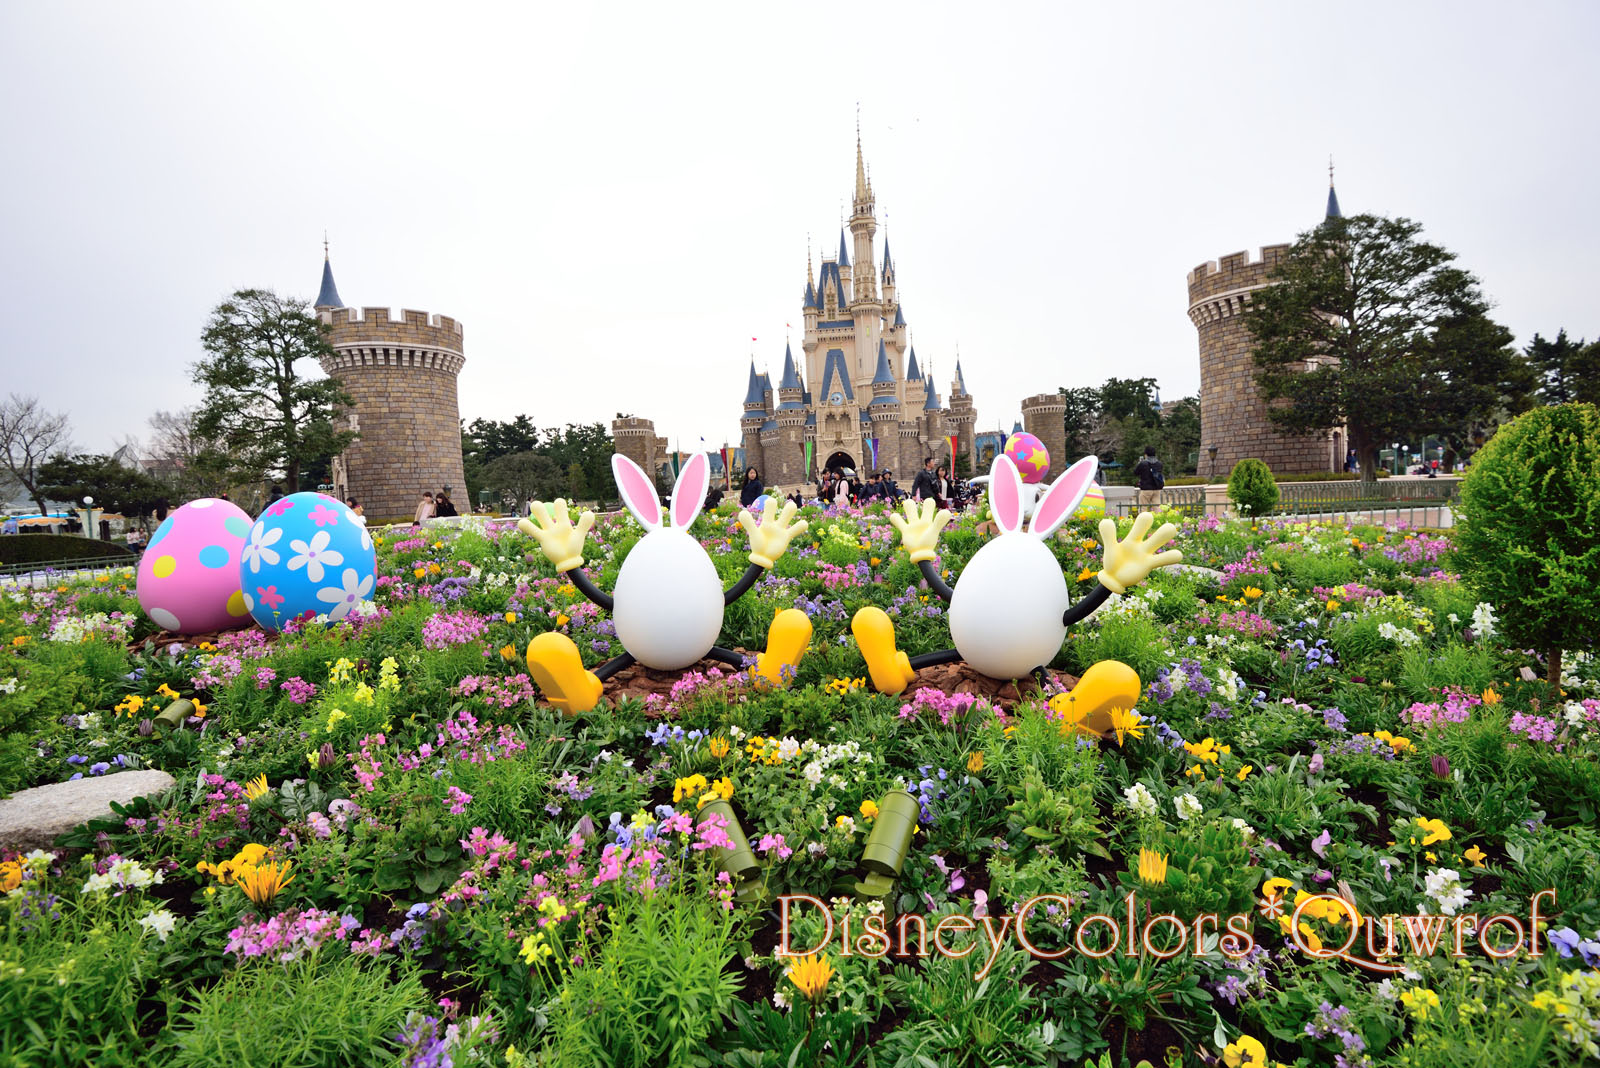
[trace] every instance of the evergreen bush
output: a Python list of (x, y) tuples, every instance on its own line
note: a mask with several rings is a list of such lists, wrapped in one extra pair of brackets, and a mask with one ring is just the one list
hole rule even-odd
[(1246, 458), (1237, 463), (1230, 474), (1228, 484), (1228, 496), (1244, 515), (1257, 516), (1269, 513), (1278, 501), (1279, 491), (1271, 471), (1266, 463), (1258, 459)]
[(1515, 642), (1546, 653), (1550, 686), (1559, 687), (1562, 650), (1591, 647), (1600, 633), (1600, 543), (1594, 535), (1600, 528), (1600, 408), (1587, 404), (1562, 404), (1531, 410), (1501, 428), (1476, 456), (1463, 484), (1457, 535), (1458, 559), (1464, 577), (1499, 614), (1500, 625)]

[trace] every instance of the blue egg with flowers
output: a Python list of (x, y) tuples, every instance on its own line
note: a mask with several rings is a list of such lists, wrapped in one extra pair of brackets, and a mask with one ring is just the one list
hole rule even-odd
[(239, 576), (244, 603), (252, 618), (265, 629), (281, 630), (288, 621), (304, 616), (326, 616), (332, 623), (345, 619), (373, 597), (376, 579), (376, 557), (372, 539), (362, 519), (338, 500), (320, 493), (303, 490), (270, 503), (250, 529), (240, 554)]

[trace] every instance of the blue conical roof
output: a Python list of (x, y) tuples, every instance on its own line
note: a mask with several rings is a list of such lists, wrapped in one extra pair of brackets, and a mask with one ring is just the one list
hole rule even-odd
[(920, 380), (922, 377), (918, 364), (914, 348), (913, 346), (909, 352), (909, 358), (907, 368), (906, 377), (907, 381)]
[(331, 263), (325, 255), (324, 269), (322, 273), (321, 288), (314, 307), (321, 307), (342, 308), (344, 305), (337, 291), (331, 269)]
[(905, 325), (905, 320), (903, 316), (903, 306), (897, 303), (895, 316), (893, 324), (894, 327), (900, 327)]
[(780, 389), (801, 389), (802, 385), (798, 377), (795, 364), (789, 344), (786, 342), (785, 360), (783, 377), (780, 383)]
[(959, 360), (956, 365), (953, 396), (962, 396), (967, 395), (967, 391)]
[(748, 405), (760, 405), (765, 403), (762, 376), (758, 375), (752, 359), (746, 397), (744, 403)]
[(841, 229), (838, 262), (840, 267), (850, 266), (850, 260), (848, 255), (845, 237), (845, 231)]
[(1341, 213), (1335, 189), (1331, 183), (1330, 184), (1326, 209), (1326, 219), (1342, 218)]
[(803, 308), (809, 309), (810, 308), (820, 307), (820, 301), (817, 299), (813, 285), (809, 280), (806, 285), (803, 301)]
[(892, 375), (887, 355), (885, 342), (880, 338), (877, 361), (874, 378), (872, 380), (872, 385), (885, 384), (893, 384), (895, 380)]
[(924, 406), (924, 410), (938, 410), (942, 407), (931, 379), (926, 382), (926, 398)]

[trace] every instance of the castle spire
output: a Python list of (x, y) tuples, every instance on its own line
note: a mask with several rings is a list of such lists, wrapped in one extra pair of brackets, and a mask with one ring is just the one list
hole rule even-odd
[(894, 381), (887, 355), (885, 342), (880, 338), (879, 342), (876, 367), (874, 377), (872, 381), (872, 385), (887, 384), (892, 385)]
[(325, 249), (325, 259), (320, 291), (314, 305), (315, 308), (342, 308), (344, 305), (337, 291), (331, 269), (326, 232), (324, 243)]
[(859, 203), (870, 199), (868, 182), (866, 176), (860, 137), (859, 114), (857, 120), (855, 186), (855, 199)]
[(757, 372), (752, 357), (746, 397), (744, 402), (746, 406), (763, 406), (765, 401), (762, 377)]
[(1332, 156), (1330, 154), (1329, 171), (1329, 188), (1325, 219), (1336, 219), (1342, 217), (1334, 185), (1334, 165)]
[(796, 367), (789, 344), (786, 342), (785, 360), (783, 376), (779, 388), (783, 390), (792, 389), (801, 389), (802, 385), (799, 380)]
[(838, 264), (841, 267), (848, 267), (851, 265), (847, 249), (845, 237), (845, 231), (841, 228), (839, 245)]

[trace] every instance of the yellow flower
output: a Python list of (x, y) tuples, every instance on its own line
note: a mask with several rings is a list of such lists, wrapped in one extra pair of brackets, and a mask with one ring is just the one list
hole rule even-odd
[(158, 687), (156, 692), (161, 695), (166, 697), (170, 700), (175, 700), (179, 698), (180, 694), (171, 688), (169, 684), (164, 683)]
[(1098, 542), (1093, 539), (1083, 539), (1080, 543), (1080, 547), (1086, 551), (1094, 551), (1098, 546)]
[(1228, 1044), (1224, 1050), (1222, 1062), (1230, 1068), (1266, 1068), (1266, 1051), (1262, 1043), (1253, 1037), (1241, 1034), (1237, 1040)]
[(239, 874), (238, 883), (248, 898), (258, 906), (263, 906), (274, 899), (293, 879), (292, 862), (284, 861), (281, 865), (275, 861), (248, 868)]
[(558, 627), (566, 626), (570, 621), (570, 617), (564, 613), (556, 615), (556, 623)]
[(1290, 879), (1278, 877), (1267, 880), (1262, 886), (1261, 891), (1264, 898), (1270, 901), (1276, 901), (1292, 884)]
[(1125, 735), (1130, 736), (1136, 740), (1141, 739), (1146, 728), (1141, 715), (1137, 710), (1113, 708), (1111, 712), (1111, 724), (1116, 736), (1118, 747), (1122, 746)]
[(1184, 743), (1184, 749), (1202, 763), (1216, 763), (1219, 759), (1216, 740), (1210, 736), (1197, 743)]
[(1247, 586), (1243, 591), (1243, 596), (1248, 599), (1252, 600), (1257, 599), (1263, 596), (1264, 591), (1254, 586)]
[(1487, 854), (1479, 847), (1475, 845), (1465, 851), (1463, 856), (1476, 867), (1483, 867)]
[(1339, 601), (1331, 599), (1326, 602), (1326, 610), (1329, 612), (1335, 612), (1339, 610), (1341, 606)]
[(1402, 992), (1401, 1001), (1410, 1013), (1419, 1020), (1426, 1020), (1431, 1010), (1439, 1009), (1441, 1004), (1439, 996), (1434, 991), (1427, 989), (1416, 989)]
[(1491, 687), (1482, 692), (1481, 698), (1484, 705), (1491, 705), (1501, 703), (1503, 698)]
[(516, 613), (509, 611), (505, 613), (504, 619), (506, 623), (513, 624), (517, 621)]
[(426, 568), (418, 567), (413, 569), (414, 577), (420, 579), (426, 576)]
[(814, 1004), (818, 1004), (825, 997), (827, 987), (834, 973), (826, 956), (820, 957), (814, 954), (799, 959), (787, 969), (787, 976), (801, 994)]
[(1185, 773), (1185, 777), (1197, 777), (1203, 781), (1206, 777), (1203, 765), (1197, 763), (1188, 769)]
[(875, 819), (879, 812), (879, 808), (875, 801), (871, 799), (866, 799), (861, 805), (859, 809), (860, 814), (866, 819), (871, 820)]
[(1424, 854), (1425, 859), (1432, 863), (1437, 863), (1437, 855), (1431, 851), (1425, 851)]
[(707, 790), (708, 783), (705, 777), (699, 774), (694, 774), (685, 778), (677, 779), (674, 784), (673, 799), (674, 803), (681, 802), (685, 796), (697, 796)]
[(1446, 825), (1439, 819), (1416, 818), (1413, 822), (1427, 833), (1420, 843), (1425, 847), (1439, 842), (1452, 840), (1453, 835)]
[(1395, 736), (1389, 741), (1395, 752), (1403, 752), (1412, 748), (1412, 744), (1409, 739), (1403, 736)]
[(976, 751), (968, 759), (966, 763), (967, 770), (973, 774), (978, 774), (983, 770), (984, 764), (984, 755), (982, 751)]
[(271, 791), (264, 773), (245, 783), (245, 793), (248, 799), (253, 801), (262, 798)]
[(18, 887), (21, 882), (21, 864), (16, 861), (8, 861), (0, 864), (0, 892), (8, 892)]
[(208, 709), (207, 705), (197, 700), (193, 701), (194, 710), (192, 714), (193, 718), (202, 719), (206, 716)]
[[(1314, 952), (1320, 952), (1323, 947), (1319, 937), (1307, 924), (1301, 923), (1298, 928), (1305, 946)], [(1291, 929), (1291, 916), (1287, 914), (1278, 917), (1278, 923), (1283, 934), (1288, 935)], [(1311, 914), (1311, 910), (1307, 910), (1307, 914)]]
[(879, 566), (881, 562), (880, 558), (876, 556), (870, 557), (870, 565), (874, 567)]
[(516, 654), (515, 648), (513, 644), (507, 644), (498, 651), (503, 659), (508, 661), (515, 658)]
[(710, 754), (715, 758), (720, 759), (727, 756), (730, 750), (730, 745), (727, 739), (721, 736), (717, 736), (712, 738), (708, 744)]
[(724, 777), (713, 782), (709, 786), (709, 792), (726, 801), (731, 800), (734, 792), (734, 787), (729, 777)]
[(1165, 883), (1167, 874), (1168, 860), (1167, 856), (1141, 847), (1139, 854), (1138, 865), (1138, 875), (1140, 880), (1151, 885), (1161, 885)]
[(1094, 577), (1096, 571), (1091, 567), (1086, 566), (1081, 570), (1077, 576), (1077, 581), (1081, 582), (1086, 581)]
[(1236, 775), (1238, 781), (1243, 782), (1253, 770), (1253, 765), (1246, 764), (1240, 768)]
[(551, 946), (546, 941), (543, 932), (536, 932), (528, 935), (523, 939), (519, 950), (519, 955), (527, 964), (531, 965), (552, 955), (553, 951)]

